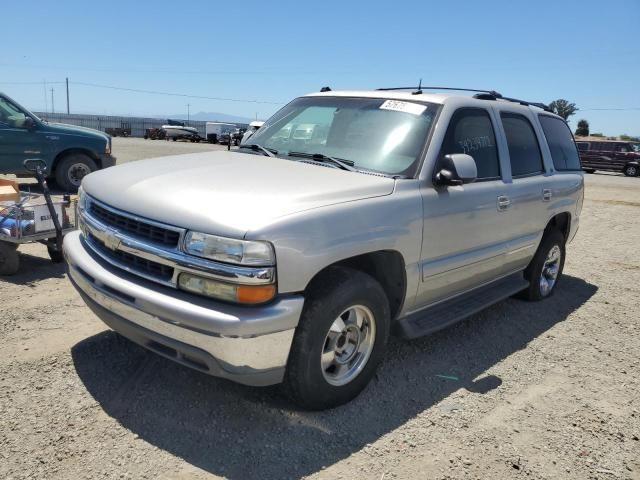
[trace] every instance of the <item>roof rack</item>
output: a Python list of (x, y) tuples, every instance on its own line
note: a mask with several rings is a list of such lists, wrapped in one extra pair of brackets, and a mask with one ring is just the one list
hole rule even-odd
[(534, 106), (542, 109), (548, 112), (554, 113), (549, 107), (549, 106), (541, 102), (532, 102), (504, 96), (494, 90), (486, 90), (463, 88), (448, 87), (428, 86), (421, 86), (421, 80), (417, 87), (401, 87), (381, 88), (375, 89), (378, 91), (412, 90), (412, 95), (418, 95), (423, 93), (423, 90), (436, 90), (455, 91), (474, 92), (476, 93), (473, 98), (485, 100), (502, 100), (510, 102), (518, 103), (525, 106)]

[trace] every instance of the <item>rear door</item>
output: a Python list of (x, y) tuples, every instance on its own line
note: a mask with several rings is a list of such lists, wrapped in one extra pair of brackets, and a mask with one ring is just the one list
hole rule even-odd
[(533, 117), (529, 109), (516, 111), (500, 105), (499, 111), (501, 131), (508, 150), (510, 179), (505, 200), (499, 204), (506, 218), (505, 229), (510, 240), (504, 262), (504, 272), (512, 272), (525, 268), (534, 254), (547, 221), (545, 205), (550, 190), (546, 177), (548, 170), (544, 163), (538, 133), (534, 127)]

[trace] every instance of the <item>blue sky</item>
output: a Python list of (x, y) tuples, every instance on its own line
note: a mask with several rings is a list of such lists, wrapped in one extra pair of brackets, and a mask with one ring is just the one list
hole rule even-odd
[[(417, 1), (413, 2), (331, 1), (308, 2), (243, 0), (236, 2), (189, 1), (126, 1), (92, 2), (72, 0), (59, 2), (31, 1), (3, 1), (0, 58), (0, 89), (31, 109), (44, 110), (44, 82), (71, 80), (71, 111), (111, 114), (159, 115), (191, 112), (210, 111), (249, 117), (267, 117), (290, 99), (329, 84), (335, 89), (360, 89), (415, 84), (421, 77), (424, 84), (493, 89), (507, 95), (546, 103), (560, 97), (575, 102), (581, 111), (571, 118), (573, 127), (579, 118), (589, 119), (592, 132), (640, 134), (640, 0), (598, 2), (580, 1)], [(274, 103), (238, 102), (154, 95), (92, 87), (72, 82)], [(57, 112), (64, 107), (64, 84), (53, 86)], [(636, 109), (620, 111), (593, 110), (604, 108)]]

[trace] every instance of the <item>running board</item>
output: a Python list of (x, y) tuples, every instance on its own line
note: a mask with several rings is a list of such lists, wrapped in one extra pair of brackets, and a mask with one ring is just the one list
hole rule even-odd
[(527, 288), (530, 284), (522, 277), (522, 271), (479, 288), (473, 291), (442, 302), (409, 315), (397, 321), (395, 327), (395, 334), (408, 339), (417, 338), (443, 329), (472, 315)]

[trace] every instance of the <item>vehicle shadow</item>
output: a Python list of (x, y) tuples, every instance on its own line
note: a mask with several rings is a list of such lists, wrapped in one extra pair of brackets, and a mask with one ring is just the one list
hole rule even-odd
[(553, 297), (543, 302), (530, 303), (513, 300), (502, 302), (455, 326), (428, 337), (412, 341), (392, 340), (385, 360), (374, 380), (359, 397), (347, 405), (325, 412), (306, 412), (293, 407), (279, 392), (278, 387), (248, 388), (196, 372), (149, 353), (112, 332), (104, 332), (79, 343), (71, 349), (76, 370), (90, 393), (107, 413), (144, 440), (181, 458), (198, 468), (232, 479), (294, 479), (314, 473), (347, 457), (435, 405), (461, 387), (480, 395), (501, 386), (502, 379), (486, 371), (560, 322), (564, 321), (597, 291), (597, 287), (575, 277), (564, 276)]
[[(16, 274), (9, 276), (0, 276), (0, 281), (20, 285), (26, 285), (36, 281), (54, 278), (64, 278), (65, 274), (65, 268), (64, 263), (53, 263), (48, 257), (43, 257), (27, 254), (22, 252), (18, 249), (20, 257), (20, 267)], [(42, 246), (43, 249), (46, 253), (46, 247)]]

